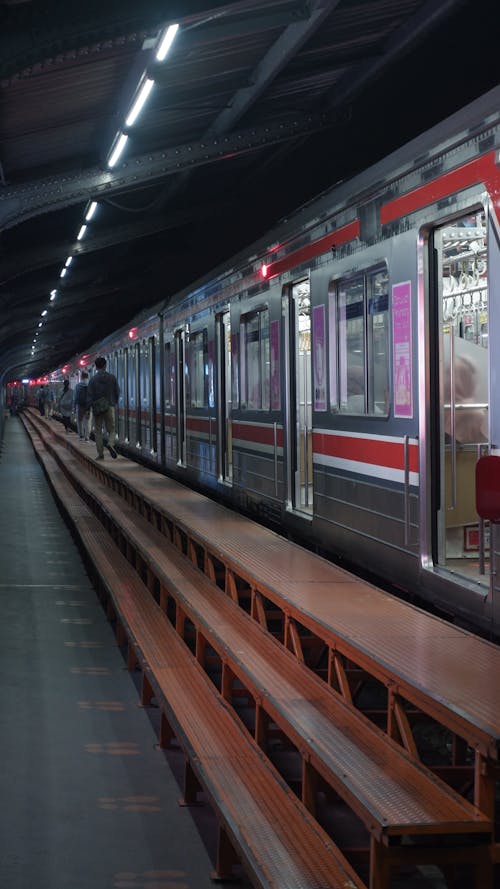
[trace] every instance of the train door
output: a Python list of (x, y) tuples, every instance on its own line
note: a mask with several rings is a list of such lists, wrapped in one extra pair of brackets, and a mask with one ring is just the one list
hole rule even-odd
[(176, 462), (180, 465), (186, 465), (186, 417), (185, 394), (186, 358), (186, 333), (184, 329), (176, 330), (175, 337), (176, 382), (176, 439), (177, 445)]
[(432, 477), (440, 480), (433, 493), (433, 564), (452, 572), (461, 582), (471, 580), (487, 592), (489, 585), (489, 526), (479, 520), (475, 506), (475, 469), (478, 458), (489, 450), (489, 338), (488, 267), (486, 218), (484, 211), (476, 211), (438, 228), (434, 233), (437, 295), (437, 328), (435, 364), (434, 419)]
[(138, 377), (139, 388), (138, 409), (139, 432), (138, 441), (142, 447), (147, 450), (151, 450), (151, 366), (150, 361), (151, 357), (150, 344), (150, 340), (137, 344), (138, 358), (138, 366), (139, 370)]
[(124, 356), (122, 350), (116, 353), (115, 363), (117, 379), (120, 391), (119, 401), (116, 410), (116, 419), (115, 419), (118, 436), (121, 440), (125, 440), (125, 413), (124, 409), (125, 399), (125, 384), (124, 361)]
[(123, 351), (123, 385), (122, 392), (124, 416), (123, 433), (125, 442), (130, 442), (130, 420), (129, 397), (129, 380), (130, 376), (129, 367), (129, 350), (126, 346)]
[(176, 433), (176, 406), (177, 402), (176, 361), (176, 346), (175, 339), (167, 339), (164, 344), (164, 403), (163, 407), (165, 422), (165, 458), (167, 462), (176, 462), (177, 458)]
[(150, 415), (152, 450), (152, 454), (161, 462), (164, 458), (161, 446), (162, 439), (161, 420), (161, 416), (159, 412), (159, 406), (162, 402), (161, 384), (162, 382), (162, 369), (161, 364), (162, 352), (160, 340), (160, 333), (150, 338), (150, 367), (151, 389), (151, 411)]
[(217, 471), (220, 480), (228, 484), (232, 484), (232, 430), (231, 369), (231, 334), (230, 313), (227, 311), (217, 316), (216, 323), (216, 339), (217, 359), (216, 363), (218, 376), (217, 381), (216, 407), (217, 417)]
[(138, 438), (139, 433), (137, 420), (138, 410), (138, 359), (137, 344), (128, 348), (127, 353), (127, 389), (128, 401), (127, 405), (128, 415), (128, 440), (130, 444), (136, 445), (139, 439)]
[(286, 437), (288, 501), (289, 508), (308, 514), (312, 514), (313, 500), (312, 451), (312, 392), (311, 369), (311, 327), (310, 282), (308, 278), (291, 285), (284, 298), (284, 308), (286, 336), (287, 372), (286, 390), (287, 394), (287, 433)]

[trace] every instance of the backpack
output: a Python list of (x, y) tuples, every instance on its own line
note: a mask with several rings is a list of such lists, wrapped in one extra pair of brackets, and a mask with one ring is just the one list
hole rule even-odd
[(81, 407), (85, 407), (87, 403), (87, 387), (82, 384), (78, 384), (76, 394), (76, 404)]
[(93, 408), (94, 414), (102, 414), (106, 412), (110, 406), (110, 403), (106, 397), (102, 396), (95, 401), (94, 401), (92, 406)]

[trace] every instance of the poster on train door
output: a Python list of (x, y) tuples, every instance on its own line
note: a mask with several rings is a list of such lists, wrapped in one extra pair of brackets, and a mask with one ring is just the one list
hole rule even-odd
[(392, 290), (393, 361), (394, 417), (413, 418), (412, 381), (412, 339), (411, 282), (407, 281), (393, 285)]

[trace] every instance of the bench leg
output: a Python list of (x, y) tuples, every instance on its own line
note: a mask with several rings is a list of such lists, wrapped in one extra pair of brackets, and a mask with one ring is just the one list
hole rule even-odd
[(162, 711), (160, 721), (160, 737), (159, 744), (160, 748), (166, 748), (170, 747), (172, 741), (175, 736), (175, 734), (163, 712)]
[(151, 684), (145, 672), (143, 672), (142, 677), (141, 701), (141, 705), (145, 707), (149, 706), (154, 695), (154, 692)]
[(269, 717), (263, 709), (261, 705), (257, 701), (256, 705), (255, 716), (255, 741), (262, 750), (266, 751), (267, 749), (268, 737)]
[(387, 849), (379, 842), (375, 838), (371, 837), (370, 842), (370, 856), (369, 879), (369, 889), (389, 889), (390, 883), (390, 874), (391, 866)]
[(474, 889), (493, 889), (494, 867), (491, 855), (490, 854), (490, 847), (482, 847), (477, 850), (477, 865), (475, 869), (475, 878)]
[(128, 646), (127, 659), (127, 669), (132, 672), (136, 667), (138, 663), (138, 659), (133, 645), (129, 642)]
[(221, 693), (223, 698), (230, 703), (232, 702), (232, 698), (233, 690), (232, 686), (234, 679), (234, 674), (231, 669), (225, 661), (222, 666), (222, 670)]
[(184, 807), (202, 805), (197, 799), (197, 795), (201, 788), (198, 780), (191, 766), (190, 762), (187, 759), (185, 763), (184, 782), (184, 795), (179, 801), (179, 805)]
[(126, 644), (127, 640), (127, 636), (123, 626), (120, 620), (117, 620), (116, 630), (116, 634), (118, 647), (122, 647)]
[(160, 586), (160, 607), (166, 614), (168, 605), (168, 591), (162, 583)]
[(221, 881), (234, 879), (233, 870), (233, 866), (238, 863), (238, 858), (231, 842), (224, 827), (220, 825), (218, 835), (217, 853), (215, 870), (210, 875), (213, 881)]
[(316, 814), (317, 792), (318, 776), (316, 770), (302, 757), (302, 801), (307, 809), (314, 817)]

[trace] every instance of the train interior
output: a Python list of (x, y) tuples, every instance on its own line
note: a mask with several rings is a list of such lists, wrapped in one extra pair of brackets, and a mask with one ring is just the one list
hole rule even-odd
[(478, 520), (475, 502), (475, 468), (478, 458), (489, 450), (489, 375), (487, 233), (485, 212), (477, 212), (463, 217), (438, 229), (435, 240), (438, 259), (441, 296), (439, 351), (440, 378), (439, 399), (440, 429), (438, 439), (441, 486), (440, 506), (437, 516), (437, 563), (443, 568), (486, 587), (489, 581), (490, 530), (489, 523)]

